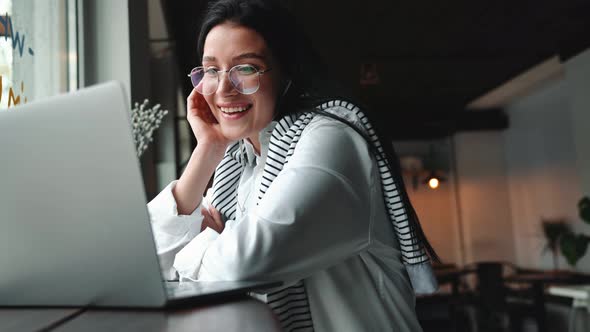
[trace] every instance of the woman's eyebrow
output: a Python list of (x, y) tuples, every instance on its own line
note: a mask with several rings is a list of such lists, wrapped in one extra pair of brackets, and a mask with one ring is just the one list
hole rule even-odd
[[(267, 60), (265, 56), (257, 53), (251, 52), (247, 52), (249, 53), (244, 53), (237, 56), (233, 58), (233, 61), (245, 59), (257, 59), (261, 60), (265, 62)], [(202, 62), (215, 62), (216, 58), (213, 56), (203, 56)]]
[(208, 61), (211, 62), (215, 62), (216, 60), (216, 58), (212, 56), (203, 56), (202, 62)]
[(244, 53), (237, 56), (233, 58), (234, 62), (236, 60), (248, 59), (255, 58), (253, 59), (258, 59), (264, 61), (268, 60), (266, 58), (266, 57), (260, 54), (252, 52), (248, 52), (250, 53)]

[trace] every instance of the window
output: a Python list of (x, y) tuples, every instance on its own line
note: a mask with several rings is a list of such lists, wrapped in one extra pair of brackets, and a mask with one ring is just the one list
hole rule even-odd
[(0, 4), (0, 71), (1, 81), (0, 110), (4, 110), (26, 102), (68, 91), (77, 87), (77, 81), (75, 67), (70, 64), (77, 62), (77, 54), (75, 46), (71, 43), (76, 38), (70, 38), (75, 31), (75, 24), (67, 24), (76, 18), (76, 0), (39, 1), (29, 0), (2, 0)]

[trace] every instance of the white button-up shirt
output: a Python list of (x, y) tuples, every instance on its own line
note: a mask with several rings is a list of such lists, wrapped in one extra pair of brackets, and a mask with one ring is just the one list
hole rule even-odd
[[(209, 228), (199, 233), (203, 217), (198, 207), (191, 215), (178, 215), (172, 191), (174, 181), (148, 204), (163, 274), (167, 279), (202, 280), (280, 280), (288, 284), (304, 278), (315, 331), (421, 331), (415, 312), (415, 295), (401, 259), (401, 254), (385, 209), (377, 165), (364, 139), (350, 127), (336, 120), (317, 115), (305, 128), (292, 156), (256, 206), (257, 196), (274, 121), (260, 133), (261, 155), (256, 155), (251, 145), (246, 141), (248, 162), (240, 179), (236, 218), (228, 221), (221, 235)], [(359, 121), (347, 114), (348, 120)], [(208, 206), (206, 197), (201, 205)]]

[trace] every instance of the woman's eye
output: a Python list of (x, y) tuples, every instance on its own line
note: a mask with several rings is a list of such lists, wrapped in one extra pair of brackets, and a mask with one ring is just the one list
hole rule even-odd
[(257, 70), (254, 66), (248, 65), (243, 65), (245, 66), (240, 66), (238, 69), (239, 74), (244, 75), (251, 75), (256, 73), (257, 71)]
[(217, 75), (217, 71), (219, 71), (215, 68), (205, 68), (205, 73), (208, 75)]

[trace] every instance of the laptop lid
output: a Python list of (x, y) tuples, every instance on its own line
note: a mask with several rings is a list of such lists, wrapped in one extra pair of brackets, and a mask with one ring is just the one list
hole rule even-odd
[(165, 293), (162, 282), (146, 206), (146, 201), (140, 169), (130, 131), (129, 106), (122, 84), (110, 82), (71, 93), (30, 103), (0, 113), (0, 306), (108, 306), (159, 307), (165, 304)]

